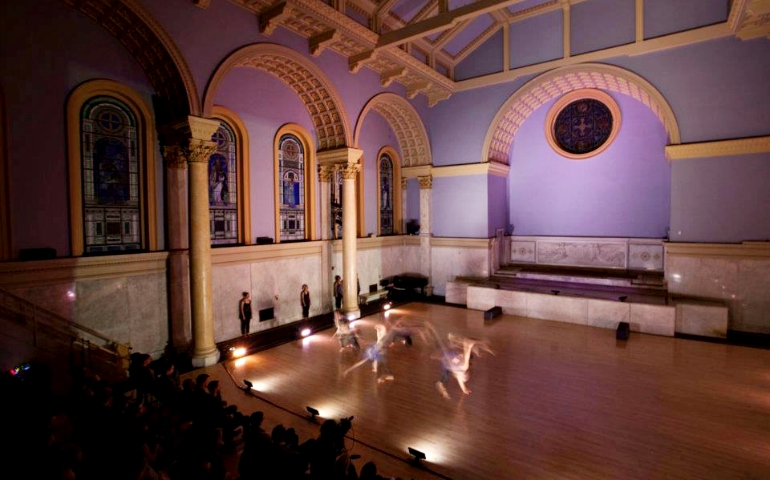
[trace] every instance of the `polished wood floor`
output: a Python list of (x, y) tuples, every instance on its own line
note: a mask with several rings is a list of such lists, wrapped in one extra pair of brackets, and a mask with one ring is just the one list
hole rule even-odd
[[(348, 448), (363, 457), (356, 462), (375, 460), (382, 474), (404, 478), (501, 479), (693, 479), (770, 478), (770, 351), (758, 349), (632, 333), (628, 342), (616, 342), (613, 330), (508, 316), (484, 326), (480, 312), (444, 306), (413, 303), (393, 311), (392, 317), (404, 317), (414, 323), (432, 322), (441, 335), (451, 332), (488, 340), (497, 355), (484, 354), (474, 360), (468, 385), (473, 394), (465, 397), (451, 379), (449, 385), (450, 400), (442, 399), (435, 385), (441, 371), (434, 346), (417, 337), (412, 347), (398, 345), (387, 350), (388, 363), (395, 380), (378, 385), (368, 363), (343, 378), (342, 372), (359, 359), (353, 352), (340, 352), (331, 330), (241, 359), (228, 361), (207, 370), (224, 381), (224, 397), (245, 412), (264, 410), (268, 429), (279, 422), (296, 428), (302, 440), (317, 435), (318, 426), (304, 419), (306, 406), (313, 406), (325, 417), (355, 416)], [(426, 470), (417, 469), (406, 463), (408, 446), (427, 453)], [(374, 341), (376, 317), (363, 319), (358, 326), (367, 342)], [(254, 395), (237, 390), (245, 378), (255, 385)]]

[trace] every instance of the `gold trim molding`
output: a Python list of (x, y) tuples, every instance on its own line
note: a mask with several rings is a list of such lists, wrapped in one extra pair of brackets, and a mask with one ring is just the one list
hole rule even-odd
[(107, 256), (66, 258), (28, 262), (10, 262), (0, 263), (0, 287), (7, 289), (35, 285), (48, 285), (76, 281), (91, 280), (161, 273), (166, 273), (168, 252), (154, 252), (136, 254)]
[(761, 137), (724, 140), (677, 145), (670, 145), (665, 147), (666, 158), (670, 161), (703, 158), (732, 156), (763, 153), (770, 153), (770, 136), (765, 136)]
[(309, 242), (298, 242), (282, 243), (263, 245), (256, 245), (233, 247), (222, 247), (211, 250), (211, 258), (212, 266), (235, 264), (240, 264), (269, 261), (281, 258), (293, 258), (305, 256), (321, 256), (323, 249), (323, 242), (319, 241), (313, 241)]
[(665, 255), (696, 257), (726, 258), (735, 259), (753, 259), (770, 260), (770, 242), (744, 242), (740, 244), (725, 244), (691, 243), (664, 242)]
[[(368, 250), (390, 247), (405, 246), (420, 246), (420, 237), (411, 235), (392, 235), (394, 236), (370, 237), (357, 238), (357, 251)], [(338, 253), (342, 252), (342, 240), (332, 240), (332, 248), (333, 252)]]
[(491, 249), (493, 239), (483, 238), (462, 238), (440, 237), (433, 237), (430, 239), (431, 247), (469, 248)]
[(448, 177), (461, 176), (484, 175), (503, 177), (507, 177), (510, 170), (510, 166), (496, 162), (487, 162), (483, 163), (441, 166), (434, 166), (431, 171), (432, 177)]

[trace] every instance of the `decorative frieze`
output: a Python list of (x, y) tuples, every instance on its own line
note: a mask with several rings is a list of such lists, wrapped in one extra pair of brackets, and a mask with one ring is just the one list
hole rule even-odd
[(612, 239), (603, 238), (539, 237), (511, 237), (511, 261), (515, 263), (523, 263), (580, 267), (659, 271), (664, 271), (664, 257), (663, 240), (622, 238)]

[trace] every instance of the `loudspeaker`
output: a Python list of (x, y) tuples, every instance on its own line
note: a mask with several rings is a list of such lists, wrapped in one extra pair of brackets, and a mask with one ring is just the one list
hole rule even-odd
[(256, 240), (257, 245), (270, 244), (274, 243), (273, 242), (273, 238), (271, 237), (257, 237)]
[(630, 332), (630, 328), (629, 323), (625, 322), (620, 322), (617, 328), (616, 333), (616, 340), (628, 340)]
[(486, 321), (491, 320), (498, 316), (502, 315), (502, 309), (500, 306), (496, 306), (489, 309), (484, 312), (484, 320)]
[(46, 260), (51, 259), (55, 259), (57, 255), (56, 249), (47, 247), (45, 248), (34, 248), (20, 249), (19, 256), (19, 260), (23, 261)]
[(271, 320), (274, 318), (274, 309), (275, 308), (272, 307), (260, 310), (259, 311), (259, 320), (260, 322), (264, 321)]

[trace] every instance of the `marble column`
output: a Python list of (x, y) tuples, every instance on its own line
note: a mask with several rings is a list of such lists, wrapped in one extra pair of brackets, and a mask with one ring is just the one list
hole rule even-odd
[(332, 289), (333, 280), (331, 260), (332, 256), (331, 227), (331, 182), (333, 178), (334, 170), (332, 167), (324, 167), (318, 166), (318, 172), (320, 187), (320, 199), (321, 231), (320, 239), (323, 241), (322, 254), (321, 296), (322, 300), (321, 306), (324, 312), (333, 308), (332, 298), (333, 294)]
[(163, 153), (165, 167), (165, 201), (167, 232), (166, 230), (167, 247), (169, 252), (168, 265), (168, 280), (170, 327), (169, 345), (177, 353), (188, 350), (191, 339), (191, 322), (188, 235), (187, 188), (186, 180), (187, 172), (187, 150), (179, 145), (164, 146)]
[(432, 273), (431, 241), (432, 231), (432, 176), (428, 175), (418, 177), (420, 188), (420, 248), (421, 274), (428, 278), (428, 286), (426, 289), (426, 294), (431, 296), (433, 287), (431, 277)]
[(188, 141), (187, 153), (188, 163), (190, 271), (192, 328), (193, 334), (192, 365), (198, 367), (213, 365), (219, 360), (219, 353), (214, 338), (214, 329), (211, 263), (211, 237), (209, 207), (208, 164), (209, 158), (216, 150), (216, 143), (210, 140), (219, 127), (220, 121), (190, 116), (187, 121), (178, 126), (177, 130), (187, 135)]
[(343, 200), (342, 204), (343, 218), (343, 311), (346, 315), (360, 316), (358, 305), (357, 280), (357, 226), (356, 181), (361, 168), (360, 164), (347, 163), (342, 170), (343, 184)]
[(408, 217), (408, 210), (407, 206), (408, 194), (408, 177), (401, 177), (401, 220), (400, 224), (401, 226), (401, 230), (399, 233), (403, 234), (407, 234), (406, 224)]

